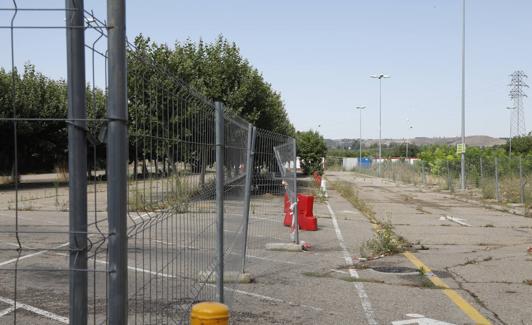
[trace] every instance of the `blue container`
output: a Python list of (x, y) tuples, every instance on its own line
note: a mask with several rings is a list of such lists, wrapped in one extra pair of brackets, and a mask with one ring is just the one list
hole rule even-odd
[(372, 163), (372, 159), (370, 158), (364, 157), (361, 159), (359, 159), (358, 164), (359, 167), (362, 168), (370, 168)]

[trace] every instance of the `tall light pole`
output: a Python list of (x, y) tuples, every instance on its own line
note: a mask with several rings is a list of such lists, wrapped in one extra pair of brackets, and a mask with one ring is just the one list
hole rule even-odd
[(517, 107), (513, 106), (515, 107), (506, 107), (507, 110), (510, 110), (510, 119), (509, 138), (509, 157), (511, 160), (512, 146), (512, 114), (511, 110), (515, 110)]
[[(407, 138), (406, 145), (406, 159), (410, 158), (408, 156), (408, 151), (409, 153), (408, 149), (409, 143)], [(413, 127), (414, 126), (410, 125), (408, 127), (409, 130), (413, 129)], [(410, 122), (408, 118), (407, 119), (408, 124), (410, 124)], [(410, 135), (410, 131), (407, 135), (407, 136)]]
[(358, 106), (354, 108), (358, 110), (360, 115), (359, 118), (359, 157), (358, 166), (360, 167), (362, 155), (362, 110), (363, 110), (367, 107), (365, 106)]
[(466, 0), (462, 0), (462, 63), (461, 98), (461, 141), (462, 145), (461, 154), (461, 189), (465, 190), (465, 135), (465, 29), (466, 27), (465, 18)]
[(369, 76), (372, 78), (379, 79), (379, 132), (378, 153), (378, 176), (382, 175), (381, 174), (382, 151), (382, 147), (381, 143), (382, 139), (382, 79), (389, 78), (390, 78), (390, 76), (380, 73), (382, 74), (373, 75)]

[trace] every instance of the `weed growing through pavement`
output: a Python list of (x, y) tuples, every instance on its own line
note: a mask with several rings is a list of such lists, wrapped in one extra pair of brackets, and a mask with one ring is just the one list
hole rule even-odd
[(389, 255), (399, 253), (405, 251), (406, 241), (400, 236), (396, 235), (393, 231), (393, 227), (390, 222), (381, 222), (376, 218), (376, 214), (370, 205), (360, 198), (349, 182), (341, 181), (332, 182), (333, 188), (337, 191), (357, 209), (368, 218), (371, 223), (376, 225), (374, 237), (363, 244), (360, 249), (361, 256), (366, 257), (385, 255)]
[(446, 289), (446, 288), (439, 286), (435, 284), (429, 279), (427, 277), (423, 276), (421, 280), (421, 286), (422, 288), (433, 289)]
[(387, 255), (399, 253), (404, 251), (404, 241), (394, 233), (392, 225), (388, 222), (384, 223), (381, 223), (379, 228), (375, 231), (374, 237), (367, 241), (361, 246), (360, 250), (362, 256), (366, 257), (382, 255)]

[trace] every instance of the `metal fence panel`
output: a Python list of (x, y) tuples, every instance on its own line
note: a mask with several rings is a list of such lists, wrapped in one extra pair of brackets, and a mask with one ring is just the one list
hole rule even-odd
[[(0, 276), (3, 280), (0, 302), (6, 308), (0, 321), (5, 324), (30, 324), (44, 322), (67, 323), (99, 323), (107, 319), (107, 209), (105, 176), (106, 164), (106, 144), (99, 135), (106, 127), (105, 61), (105, 42), (100, 42), (102, 29), (87, 21), (82, 0), (67, 1), (65, 8), (25, 8), (14, 2), (2, 10), (2, 17), (9, 20), (10, 65), (2, 61), (2, 86), (0, 110), (0, 208), (3, 215), (0, 221)], [(45, 48), (35, 52), (26, 51), (18, 44), (29, 42), (38, 35), (60, 40), (66, 43), (67, 61), (61, 60), (57, 70), (67, 72), (62, 77), (68, 81), (48, 79), (31, 64), (45, 54)], [(35, 24), (47, 20), (43, 27)], [(22, 69), (20, 62), (28, 62)], [(85, 62), (85, 52), (89, 60)]]
[[(188, 323), (191, 306), (198, 301), (221, 300), (230, 305), (238, 302), (237, 277), (255, 263), (245, 260), (246, 254), (269, 241), (298, 242), (297, 222), (287, 229), (283, 225), (285, 195), (297, 216), (295, 139), (257, 128), (227, 110), (216, 109), (216, 104), (203, 96), (154, 60), (156, 53), (126, 43), (124, 1), (108, 1), (108, 24), (83, 7), (83, 0), (66, 1), (67, 8), (18, 10), (16, 1), (10, 11), (11, 69), (1, 70), (2, 101), (0, 116), (0, 208), (6, 216), (0, 219), (0, 274), (3, 282), (0, 304), (6, 308), (1, 323), (35, 323), (47, 318), (60, 323), (93, 324), (147, 324)], [(64, 36), (67, 25), (68, 82), (49, 80), (29, 65), (23, 73), (15, 65), (17, 22), (23, 25), (44, 12), (55, 12), (60, 19), (56, 27)], [(221, 127), (216, 138), (216, 121)], [(29, 16), (21, 19), (21, 11)], [(57, 29), (43, 26), (45, 31)]]
[[(423, 186), (439, 191), (446, 191), (470, 198), (481, 200), (487, 203), (502, 204), (516, 213), (530, 216), (532, 186), (530, 182), (532, 171), (532, 157), (528, 155), (518, 155), (514, 153), (512, 157), (499, 155), (487, 156), (466, 156), (466, 191), (460, 191), (460, 160), (438, 160), (431, 162), (417, 160), (412, 163), (400, 160), (386, 160), (382, 162), (382, 176), (395, 181)], [(374, 176), (378, 175), (377, 162), (369, 168), (354, 168), (356, 172)]]

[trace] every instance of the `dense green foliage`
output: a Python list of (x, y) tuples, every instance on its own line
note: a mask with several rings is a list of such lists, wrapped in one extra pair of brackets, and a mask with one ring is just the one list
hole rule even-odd
[[(165, 127), (180, 129), (180, 140), (198, 138), (198, 132), (205, 132), (212, 129), (213, 119), (200, 112), (199, 106), (205, 106), (211, 99), (224, 102), (228, 110), (246, 119), (258, 127), (293, 136), (296, 132), (289, 120), (279, 93), (275, 92), (269, 84), (265, 82), (261, 74), (242, 57), (237, 46), (220, 37), (214, 43), (194, 42), (176, 43), (173, 48), (153, 43), (142, 35), (135, 39), (135, 48), (128, 51), (128, 87), (130, 135), (130, 157), (166, 159), (184, 161), (196, 168), (209, 162), (202, 158), (208, 156), (207, 149), (190, 148), (178, 151), (180, 156), (165, 157), (163, 152), (168, 143), (155, 149), (136, 146), (134, 142), (140, 138), (161, 136), (155, 133)], [(53, 80), (36, 71), (34, 66), (27, 64), (23, 73), (0, 70), (0, 117), (6, 119), (14, 117), (25, 119), (17, 122), (17, 153), (19, 173), (52, 171), (56, 167), (65, 166), (67, 159), (67, 125), (64, 120), (67, 116), (67, 89), (65, 80)], [(12, 173), (14, 158), (14, 121), (0, 121), (0, 174), (7, 175)], [(100, 89), (92, 90), (92, 86), (87, 86), (87, 114), (89, 118), (105, 118), (105, 93)], [(90, 121), (88, 125), (89, 139), (96, 143), (103, 130), (104, 122)], [(89, 156), (94, 149), (98, 152), (96, 164), (101, 164), (105, 156), (105, 145), (89, 146)], [(160, 106), (167, 107), (172, 103), (180, 107), (179, 112), (169, 116), (162, 116)], [(13, 97), (13, 83), (16, 91)], [(184, 110), (184, 102), (189, 103)]]
[(183, 43), (176, 42), (173, 48), (165, 44), (156, 44), (141, 35), (135, 39), (136, 53), (130, 53), (128, 64), (131, 71), (142, 72), (142, 77), (146, 77), (146, 71), (137, 65), (145, 65), (146, 57), (170, 75), (177, 76), (209, 99), (223, 102), (231, 111), (258, 127), (287, 135), (295, 135), (295, 130), (289, 120), (279, 93), (273, 90), (258, 71), (241, 55), (238, 47), (220, 36), (213, 44), (207, 44), (200, 40), (196, 43), (189, 40)]
[[(67, 117), (66, 97), (67, 89), (65, 81), (61, 80), (53, 80), (36, 71), (33, 65), (27, 64), (22, 75), (17, 70), (13, 73), (0, 69), (0, 117), (6, 119), (13, 118), (15, 110), (17, 118), (22, 120), (17, 121), (17, 152), (18, 164), (20, 173), (28, 172), (49, 171), (58, 166), (65, 166), (67, 158), (67, 123), (59, 120)], [(10, 120), (5, 120), (0, 123), (0, 173), (5, 174), (12, 174), (14, 155), (14, 122)], [(105, 106), (103, 91), (96, 89), (93, 93), (90, 87), (86, 87), (88, 118), (100, 118), (104, 116)], [(13, 78), (15, 86), (15, 102), (13, 106)], [(96, 102), (96, 110), (92, 107)], [(43, 120), (33, 120), (37, 118)]]
[[(406, 143), (390, 143), (392, 144), (382, 146), (382, 157), (385, 158), (399, 157), (403, 158), (406, 157)], [(345, 148), (340, 148), (328, 149), (328, 156), (343, 157), (359, 157), (359, 148), (358, 141), (355, 141), (351, 147), (351, 149)], [(368, 147), (362, 146), (362, 157), (366, 157), (377, 158), (378, 154), (378, 144), (374, 144)], [(408, 144), (408, 157), (416, 157), (420, 151), (420, 147), (414, 144)]]
[[(515, 137), (512, 138), (512, 153), (526, 155), (532, 155), (532, 132), (530, 132), (527, 136), (523, 136)], [(509, 151), (509, 144), (510, 142), (508, 141), (505, 146), (505, 150)]]
[(300, 159), (301, 167), (306, 174), (311, 174), (316, 171), (322, 174), (323, 170), (322, 159), (327, 155), (327, 149), (324, 138), (316, 131), (310, 130), (303, 132), (297, 132), (296, 138), (297, 140), (297, 155)]

